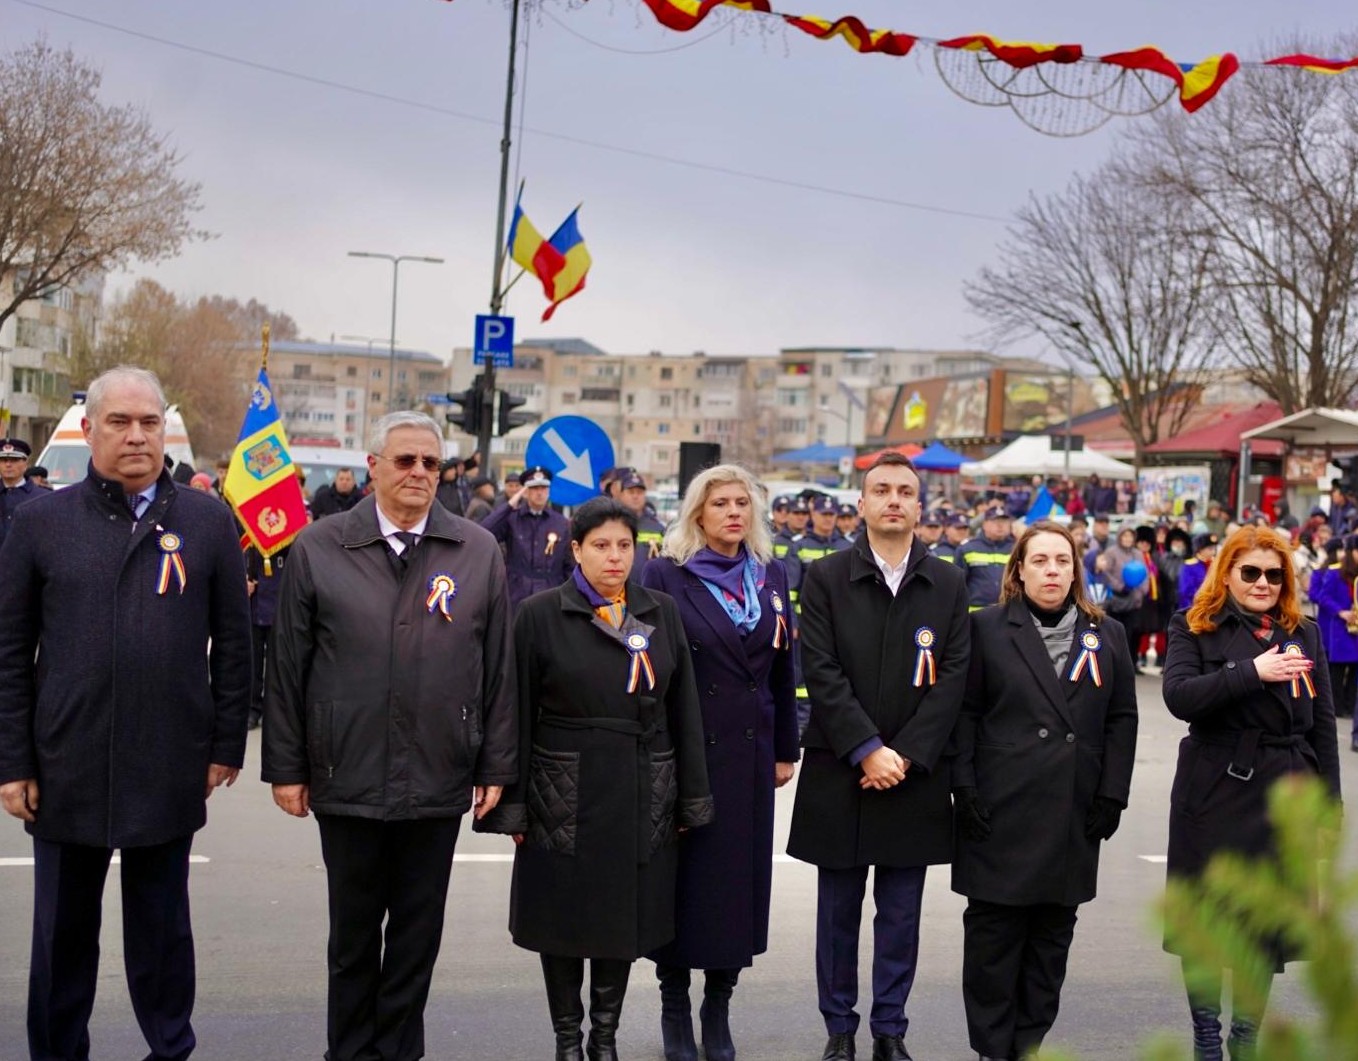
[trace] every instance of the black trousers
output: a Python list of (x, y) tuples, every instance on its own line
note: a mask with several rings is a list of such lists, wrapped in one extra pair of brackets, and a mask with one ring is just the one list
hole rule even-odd
[[(1329, 662), (1329, 669), (1333, 702), (1337, 718), (1355, 715), (1355, 702), (1358, 698), (1358, 664)], [(1358, 720), (1354, 724), (1358, 728)]]
[(272, 626), (253, 625), (252, 630), (252, 646), (254, 673), (250, 709), (250, 717), (253, 722), (262, 718), (268, 663), (268, 651)]
[(1015, 1058), (1040, 1045), (1056, 1019), (1078, 907), (1051, 904), (1009, 906), (970, 899), (964, 915), (963, 994), (971, 1047), (980, 1054), (994, 1057)]
[[(97, 984), (103, 890), (113, 850), (35, 839), (34, 915), (27, 1020), (31, 1061), (84, 1061), (90, 1057), (89, 1023)], [(121, 873), (124, 964), (134, 1014), (151, 1051), (147, 1061), (169, 1061), (187, 1058), (197, 1044), (190, 1021), (195, 995), (195, 966), (188, 893), (188, 862), (192, 836), (153, 846), (121, 849)]]
[(425, 1055), (423, 1014), (442, 935), (445, 905), (460, 817), (390, 822), (364, 818), (317, 814), (327, 878), (329, 901), (327, 1061), (412, 1061)]

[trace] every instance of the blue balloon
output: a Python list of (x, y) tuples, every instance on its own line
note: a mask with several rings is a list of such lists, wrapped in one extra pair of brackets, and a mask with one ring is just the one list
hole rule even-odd
[(1144, 562), (1138, 559), (1133, 559), (1124, 564), (1121, 571), (1122, 579), (1127, 590), (1134, 590), (1143, 584), (1148, 576), (1148, 570)]

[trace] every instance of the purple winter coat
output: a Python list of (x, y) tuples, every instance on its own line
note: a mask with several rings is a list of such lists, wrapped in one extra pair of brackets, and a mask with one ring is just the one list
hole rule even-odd
[(774, 762), (795, 762), (799, 757), (792, 652), (785, 630), (773, 646), (778, 613), (775, 598), (787, 609), (787, 578), (780, 564), (770, 562), (760, 596), (761, 618), (752, 631), (742, 634), (698, 577), (665, 556), (645, 564), (642, 585), (671, 595), (679, 606), (701, 703), (708, 778), (717, 814), (712, 824), (680, 836), (675, 940), (650, 956), (662, 964), (701, 968), (742, 968), (767, 949), (774, 831)]
[(1340, 567), (1330, 565), (1313, 573), (1309, 591), (1310, 598), (1317, 607), (1317, 622), (1328, 659), (1332, 664), (1358, 663), (1358, 635), (1349, 633), (1346, 622), (1337, 613), (1355, 608), (1353, 583), (1346, 579)]

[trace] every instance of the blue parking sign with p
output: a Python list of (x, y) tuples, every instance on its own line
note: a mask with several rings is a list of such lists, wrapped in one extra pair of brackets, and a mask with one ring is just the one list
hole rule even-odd
[(491, 359), (497, 368), (513, 366), (514, 318), (505, 316), (477, 315), (476, 320), (474, 347), (474, 364), (484, 364)]

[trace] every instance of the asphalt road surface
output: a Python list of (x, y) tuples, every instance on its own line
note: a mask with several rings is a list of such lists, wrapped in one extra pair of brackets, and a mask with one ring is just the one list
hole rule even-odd
[[(320, 1059), (324, 1052), (326, 899), (315, 821), (288, 819), (273, 806), (267, 786), (258, 781), (259, 738), (254, 732), (241, 782), (210, 800), (208, 825), (195, 839), (191, 884), (199, 977), (195, 1020), (201, 1061)], [(1049, 1041), (1088, 1061), (1122, 1061), (1136, 1057), (1136, 1045), (1160, 1028), (1186, 1036), (1187, 1017), (1175, 960), (1161, 952), (1150, 908), (1163, 886), (1168, 796), (1177, 744), (1185, 729), (1164, 710), (1156, 677), (1140, 678), (1141, 732), (1130, 808), (1102, 857), (1098, 898), (1081, 909), (1059, 1018)], [(428, 1058), (550, 1059), (552, 1041), (537, 957), (512, 945), (506, 927), (512, 843), (506, 838), (473, 836), (465, 823), (450, 891), (442, 950), (426, 1015)], [(815, 870), (779, 854), (775, 872), (770, 950), (744, 973), (733, 1002), (733, 1032), (741, 1059), (754, 1061), (819, 1058), (825, 1035), (817, 1008), (813, 966)], [(950, 892), (947, 867), (935, 867), (928, 877), (918, 977), (907, 1012), (911, 1022), (906, 1042), (917, 1061), (970, 1060), (960, 990), (963, 899)], [(31, 845), (19, 822), (6, 819), (0, 830), (0, 1061), (19, 1061), (27, 1056), (23, 1028), (31, 910)], [(143, 1058), (146, 1050), (132, 1016), (123, 979), (117, 867), (109, 875), (98, 1000), (92, 1022), (92, 1055), (101, 1060)], [(662, 1059), (653, 965), (636, 963), (618, 1037), (620, 1055), (629, 1061)], [(1275, 986), (1273, 1008), (1300, 1016), (1307, 1011), (1297, 964)], [(1349, 720), (1340, 720), (1340, 744), (1347, 805), (1358, 806), (1358, 754), (1349, 751)], [(791, 786), (779, 793), (779, 851), (783, 848), (793, 797)], [(865, 987), (870, 959), (870, 911), (865, 911), (861, 971)], [(1349, 866), (1358, 854), (1358, 829), (1346, 829)], [(859, 1035), (860, 1055), (870, 1050), (866, 1017)]]

